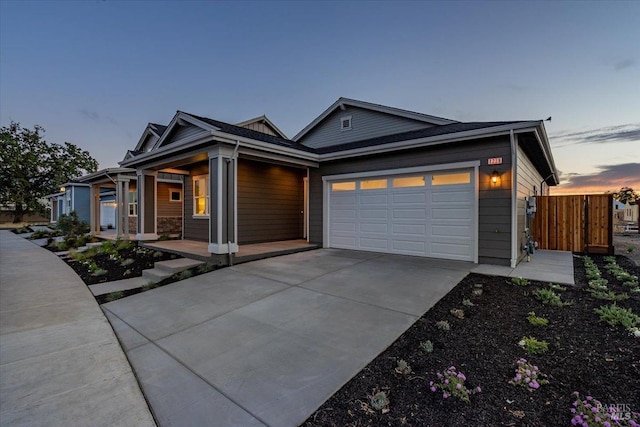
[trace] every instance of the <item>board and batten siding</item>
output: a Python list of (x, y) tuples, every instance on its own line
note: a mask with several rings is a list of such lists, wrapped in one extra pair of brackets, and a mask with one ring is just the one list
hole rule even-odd
[[(346, 106), (345, 110), (338, 109), (329, 115), (311, 131), (298, 141), (304, 145), (314, 148), (336, 145), (414, 130), (432, 127), (430, 124), (420, 121), (351, 106)], [(341, 130), (341, 118), (351, 116), (352, 129), (348, 130)]]
[[(395, 152), (323, 163), (319, 169), (311, 169), (309, 189), (310, 207), (309, 230), (311, 243), (323, 243), (323, 187), (322, 176), (424, 166), (480, 160), (478, 183), (479, 187), (478, 258), (480, 263), (488, 263), (509, 265), (511, 254), (511, 186), (510, 177), (511, 161), (509, 136), (503, 136)], [(501, 185), (497, 188), (491, 187), (490, 176), (495, 169), (501, 174)], [(503, 164), (496, 166), (488, 166), (487, 159), (491, 157), (503, 157)]]
[(271, 241), (301, 239), (303, 234), (303, 179), (306, 175), (306, 170), (259, 162), (240, 158), (238, 162), (237, 180), (238, 196), (237, 206), (238, 230), (238, 243), (243, 244)]
[(183, 191), (184, 221), (184, 239), (209, 242), (209, 220), (207, 217), (199, 218), (193, 218), (193, 176), (208, 175), (209, 171), (207, 162), (193, 165), (190, 170), (190, 175), (185, 177), (185, 183)]
[(255, 123), (250, 123), (241, 127), (245, 128), (259, 132), (274, 136), (281, 137), (277, 133), (272, 130), (271, 127), (264, 123), (257, 123), (253, 122)]
[(540, 184), (543, 180), (543, 178), (532, 163), (519, 144), (517, 150), (516, 182), (517, 182), (517, 213), (518, 259), (519, 261), (527, 254), (522, 250), (525, 239), (525, 228), (530, 228), (533, 220), (527, 221), (526, 212), (526, 204), (525, 197), (530, 197), (540, 192)]

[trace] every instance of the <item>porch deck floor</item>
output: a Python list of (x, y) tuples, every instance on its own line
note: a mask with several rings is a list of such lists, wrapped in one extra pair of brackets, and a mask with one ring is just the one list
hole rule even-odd
[[(307, 250), (318, 248), (321, 246), (312, 244), (302, 239), (296, 240), (279, 241), (251, 244), (244, 244), (240, 245), (234, 261), (236, 263), (240, 263), (267, 257)], [(186, 257), (193, 257), (206, 260), (212, 256), (208, 251), (208, 243), (199, 241), (187, 240), (168, 240), (166, 241), (160, 241), (144, 243), (145, 247), (177, 253)]]

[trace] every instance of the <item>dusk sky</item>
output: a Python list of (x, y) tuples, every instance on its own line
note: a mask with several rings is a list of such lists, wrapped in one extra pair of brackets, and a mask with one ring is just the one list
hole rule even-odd
[(463, 121), (492, 121), (553, 119), (545, 124), (562, 183), (554, 193), (615, 190), (625, 185), (640, 190), (640, 2), (478, 2), (209, 2), (23, 1), (1, 0), (0, 5), (0, 126), (15, 121), (26, 127), (44, 126), (48, 142), (71, 142), (91, 152), (102, 168), (117, 166), (128, 148), (133, 150), (148, 122), (167, 124), (178, 110), (234, 123), (265, 114), (291, 138), (341, 96)]

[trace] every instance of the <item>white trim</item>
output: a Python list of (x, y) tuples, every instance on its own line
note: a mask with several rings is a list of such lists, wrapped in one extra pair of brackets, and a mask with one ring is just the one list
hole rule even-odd
[(479, 184), (480, 176), (479, 172), (480, 164), (474, 166), (474, 178), (475, 182), (474, 187), (475, 220), (474, 226), (475, 228), (475, 242), (473, 262), (478, 265), (479, 261), (479, 201), (480, 182)]
[(346, 110), (345, 106), (347, 105), (355, 107), (384, 113), (407, 118), (437, 125), (443, 125), (457, 123), (457, 121), (410, 111), (362, 101), (341, 97), (329, 107), (308, 125), (291, 139), (296, 142), (337, 109), (344, 111)]
[[(178, 189), (179, 188), (168, 188), (169, 192), (169, 200), (167, 200), (171, 203), (181, 203), (183, 200), (183, 192), (182, 188)], [(172, 193), (173, 193), (176, 192), (179, 194), (179, 199), (175, 200), (172, 197)]]
[[(149, 152), (153, 152), (162, 147), (162, 145), (171, 133), (175, 127), (180, 125), (180, 123), (186, 122), (200, 128), (204, 131), (209, 131), (214, 129), (219, 130), (219, 128), (199, 120), (189, 114), (184, 112), (178, 111), (169, 124), (168, 124), (167, 128), (163, 134), (153, 146)], [(183, 140), (178, 140), (170, 145), (174, 145), (176, 142), (180, 142)], [(190, 138), (184, 138), (184, 140), (188, 140)]]
[(303, 233), (306, 238), (307, 242), (310, 242), (309, 229), (309, 183), (310, 179), (309, 174), (309, 168), (307, 168), (306, 175), (303, 179), (303, 205), (304, 213), (303, 211), (304, 218), (303, 220), (304, 224)]
[[(210, 201), (211, 199), (211, 192), (209, 180), (209, 174), (201, 174), (199, 175), (194, 175), (191, 180), (193, 197), (192, 198), (192, 202), (193, 206), (192, 215), (194, 219), (199, 218), (209, 218), (211, 211)], [(196, 197), (195, 190), (195, 186), (196, 182), (202, 180), (205, 182), (205, 195)], [(196, 213), (196, 200), (203, 197), (205, 198), (205, 214), (200, 214)]]
[(183, 184), (183, 181), (171, 179), (164, 179), (159, 178), (158, 177), (157, 182), (159, 182), (174, 184)]
[(511, 158), (512, 162), (511, 167), (511, 255), (510, 264), (511, 268), (515, 268), (517, 264), (518, 256), (517, 216), (517, 148), (518, 144), (513, 129), (510, 133)]
[(326, 175), (322, 177), (322, 181), (329, 181), (355, 179), (379, 176), (394, 175), (400, 175), (424, 172), (428, 172), (441, 170), (458, 169), (479, 167), (481, 163), (479, 159), (475, 161), (471, 161), (451, 163), (412, 167), (371, 171), (332, 175)]
[[(352, 115), (347, 115), (349, 116), (344, 116), (340, 117), (340, 131), (345, 131), (352, 130)], [(345, 121), (348, 121), (348, 127), (345, 127), (343, 126)]]
[[(234, 125), (236, 126), (246, 128), (246, 126), (250, 124), (255, 123), (262, 124), (259, 122), (264, 122), (276, 132), (277, 136), (283, 139), (288, 139), (288, 137), (272, 122), (265, 116), (267, 115), (263, 115), (258, 117), (240, 122)], [(248, 129), (251, 130), (253, 129)]]
[(222, 159), (224, 158), (220, 155), (214, 159), (217, 163), (216, 198), (216, 213), (217, 239), (218, 243), (222, 241), (222, 217), (223, 219), (222, 212)]

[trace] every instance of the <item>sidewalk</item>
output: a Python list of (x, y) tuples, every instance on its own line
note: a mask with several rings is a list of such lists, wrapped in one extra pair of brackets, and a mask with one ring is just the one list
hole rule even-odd
[(470, 270), (474, 273), (509, 277), (521, 277), (532, 280), (551, 282), (558, 284), (564, 284), (575, 285), (573, 266), (573, 253), (565, 251), (537, 250), (531, 257), (531, 262), (523, 261), (518, 264), (515, 269), (510, 267), (481, 264)]
[(0, 426), (155, 426), (155, 422), (117, 339), (90, 291), (72, 270), (54, 254), (8, 231), (0, 231)]

